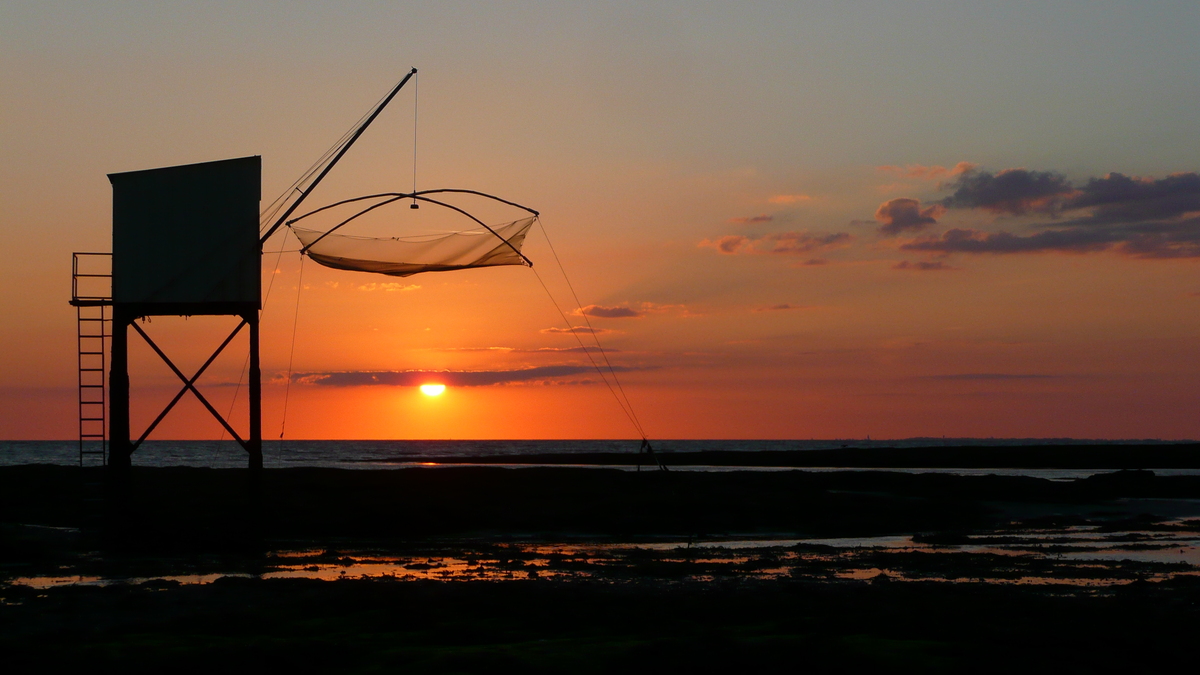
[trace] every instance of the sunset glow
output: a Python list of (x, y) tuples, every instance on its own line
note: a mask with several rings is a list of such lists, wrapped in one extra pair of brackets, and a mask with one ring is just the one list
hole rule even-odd
[[(0, 336), (0, 437), (70, 439), (78, 429), (77, 315), (68, 305), (71, 251), (111, 251), (113, 202), (107, 174), (251, 155), (261, 155), (263, 211), (414, 66), (420, 78), (401, 91), (296, 214), (364, 194), (456, 187), (488, 192), (541, 212), (521, 249), (535, 265), (445, 271), (394, 277), (302, 263), (295, 234), (285, 226), (263, 244), (261, 358), (263, 434), (302, 438), (638, 438), (637, 422), (657, 438), (894, 438), (920, 436), (1144, 438), (1200, 438), (1200, 218), (1200, 142), (1189, 92), (1200, 88), (1194, 9), (1088, 13), (1086, 26), (1066, 3), (1019, 10), (1000, 3), (963, 3), (943, 12), (937, 3), (880, 3), (849, 15), (835, 3), (769, 3), (753, 11), (731, 3), (699, 3), (685, 11), (655, 4), (474, 4), (470, 22), (438, 4), (335, 4), (298, 12), (284, 32), (261, 10), (166, 5), (154, 12), (96, 2), (54, 13), (20, 3), (0, 8), (0, 55), (12, 76), (0, 93), (9, 188), (1, 215), (11, 264), (0, 267), (7, 317)], [(338, 230), (348, 237), (414, 237), (478, 227), (456, 211), (396, 202)], [(190, 375), (237, 324), (223, 317), (156, 317), (143, 328)], [(129, 342), (135, 438), (179, 390), (179, 380), (139, 338)], [(240, 334), (195, 384), (239, 431), (246, 425), (246, 335)], [(226, 433), (189, 394), (150, 438), (215, 439)], [(464, 194), (449, 200), (493, 226), (529, 214)], [(414, 167), (414, 104), (420, 121)], [(530, 38), (507, 39), (516, 26)]]

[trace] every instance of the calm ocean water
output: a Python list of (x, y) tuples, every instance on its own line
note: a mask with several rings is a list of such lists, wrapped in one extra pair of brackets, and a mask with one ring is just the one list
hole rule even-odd
[[(285, 441), (264, 441), (264, 465), (269, 468), (308, 467), (359, 469), (395, 468), (451, 458), (487, 456), (512, 458), (514, 463), (520, 463), (523, 456), (546, 453), (638, 452), (638, 442), (633, 440), (411, 441)], [(656, 451), (664, 454), (710, 450), (743, 451), (802, 451), (846, 447), (867, 448), (871, 447), (1004, 446), (1128, 444), (1133, 441), (1104, 441), (1073, 439), (1034, 439), (915, 438), (898, 440), (727, 440), (667, 440), (654, 442)], [(242, 468), (246, 466), (245, 452), (234, 441), (147, 441), (134, 453), (134, 466), (189, 466), (219, 468)], [(0, 441), (0, 465), (47, 464), (78, 465), (78, 441)], [(957, 469), (886, 469), (891, 471), (952, 473), (963, 475), (991, 474), (1039, 476), (1054, 479), (1085, 478), (1096, 470)], [(1198, 475), (1200, 470), (1156, 470), (1161, 475)], [(677, 470), (728, 470), (732, 467), (677, 467)], [(1173, 441), (1143, 440), (1139, 444), (1167, 444)], [(826, 471), (835, 469), (807, 469)]]

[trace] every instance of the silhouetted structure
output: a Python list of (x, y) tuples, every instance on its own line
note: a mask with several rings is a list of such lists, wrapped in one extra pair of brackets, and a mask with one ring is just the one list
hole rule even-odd
[[(113, 188), (112, 319), (109, 407), (109, 466), (120, 469), (131, 465), (131, 455), (185, 394), (191, 391), (248, 454), (251, 469), (262, 468), (259, 335), (261, 247), (259, 241), (259, 210), (261, 175), (261, 157), (244, 158), (108, 175)], [(195, 374), (187, 377), (137, 323), (138, 318), (164, 316), (225, 315), (240, 317), (240, 323)], [(129, 409), (128, 339), (131, 326), (183, 381), (181, 390), (136, 440), (131, 437)], [(196, 388), (195, 382), (244, 327), (249, 327), (249, 435), (244, 439)]]
[[(261, 248), (316, 187), (417, 71), (413, 68), (357, 127), (300, 179), (282, 199), (289, 204), (263, 234), (260, 230), (261, 160), (258, 156), (108, 175), (113, 188), (113, 253), (74, 253), (72, 306), (77, 307), (79, 356), (80, 426), (80, 465), (91, 454), (117, 469), (130, 467), (132, 454), (189, 390), (248, 453), (251, 470), (262, 469), (261, 392), (259, 317), (261, 306)], [(242, 320), (191, 378), (183, 373), (137, 323), (140, 318), (163, 316), (228, 315)], [(184, 386), (136, 440), (131, 437), (129, 409), (128, 335), (131, 326), (180, 378)], [(244, 439), (196, 388), (196, 381), (244, 327), (249, 327), (249, 433)], [(111, 254), (111, 274), (82, 270), (80, 262), (102, 260)], [(108, 397), (103, 387), (106, 345), (112, 341)], [(111, 280), (111, 290), (97, 287), (96, 280)], [(107, 398), (108, 421), (102, 412)]]

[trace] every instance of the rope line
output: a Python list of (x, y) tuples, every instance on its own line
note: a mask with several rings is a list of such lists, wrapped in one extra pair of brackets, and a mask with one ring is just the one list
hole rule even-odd
[[(259, 316), (260, 324), (265, 314), (265, 312), (272, 288), (281, 259), (287, 239), (286, 234), (280, 242), (280, 248), (278, 252), (271, 277), (264, 295), (262, 307), (259, 312)], [(225, 419), (230, 419), (244, 380), (250, 358), (250, 354), (247, 354), (240, 374), (236, 385), (234, 394)], [(225, 438), (225, 430), (222, 428), (219, 440), (223, 441)]]
[(629, 412), (635, 427), (639, 432), (644, 440), (648, 437), (644, 430), (624, 389), (600, 341), (595, 329), (591, 324), (589, 319), (569, 278), (544, 225), (539, 217), (538, 223), (550, 249), (557, 265), (568, 287), (593, 340), (612, 376), (620, 395), (624, 400), (624, 407), (628, 406)]
[(593, 357), (588, 347), (583, 342), (576, 331), (576, 327), (570, 321), (536, 269), (530, 268), (568, 328), (568, 332), (574, 336), (583, 351), (598, 373), (623, 412), (640, 435), (645, 439), (645, 433), (632, 411), (626, 408), (626, 404), (617, 394), (603, 370)]
[(295, 181), (272, 202), (266, 208), (260, 216), (260, 234), (274, 220), (274, 216), (284, 208), (289, 197), (314, 175), (319, 172), (322, 166), (345, 144), (371, 113), (389, 95), (386, 93), (365, 113), (327, 150)]
[(286, 426), (286, 419), (292, 376), (294, 353), (297, 332), (299, 311), (300, 307), (300, 298), (303, 287), (302, 278), (303, 278), (304, 256), (300, 256), (300, 270), (299, 274), (292, 336), (289, 357), (289, 361), (285, 389), (285, 398), (283, 408), (281, 426), (281, 430), (279, 438), (283, 439)]

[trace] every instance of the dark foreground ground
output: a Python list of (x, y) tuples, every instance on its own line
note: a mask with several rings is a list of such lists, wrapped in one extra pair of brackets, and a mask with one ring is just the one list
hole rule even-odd
[[(239, 470), (140, 469), (120, 483), (75, 468), (36, 466), (0, 468), (0, 649), (5, 672), (121, 669), (127, 672), (295, 671), (300, 672), (864, 672), (1177, 672), (1194, 662), (1193, 646), (1200, 623), (1200, 578), (1187, 564), (1164, 562), (1069, 563), (1070, 541), (1080, 527), (1127, 542), (1128, 548), (1160, 546), (1154, 536), (1200, 531), (1200, 521), (1176, 519), (1170, 514), (1200, 498), (1200, 479), (1125, 472), (1065, 483), (1016, 477), (804, 472), (638, 473), (604, 470), (475, 468), (379, 471), (269, 470), (257, 485)], [(924, 543), (984, 542), (1014, 535), (1028, 549), (880, 550), (799, 544), (715, 553), (698, 545), (713, 538), (857, 537), (911, 534)], [(335, 570), (355, 570), (368, 560), (390, 561), (414, 577), (340, 578)], [(58, 574), (118, 583), (81, 585), (18, 582)], [(654, 550), (620, 546), (673, 541), (699, 544)], [(269, 578), (294, 572), (335, 579)], [(479, 574), (453, 574), (455, 560)], [(207, 573), (210, 584), (179, 583)]]
[(157, 585), (59, 588), (48, 592), (7, 589), (0, 647), (13, 670), (162, 672), (502, 672), (559, 673), (670, 672), (975, 672), (998, 673), (1178, 672), (1192, 663), (1200, 590), (1193, 585), (1126, 587), (1109, 597), (1059, 597), (1030, 591), (969, 584), (867, 584), (825, 585), (793, 581), (662, 585), (535, 581), (474, 583), (225, 579), (202, 587)]

